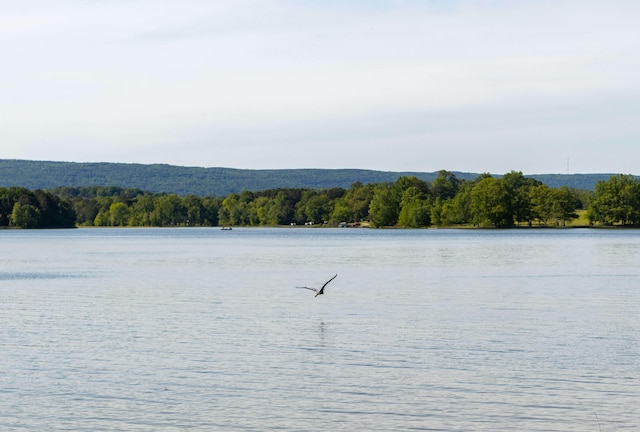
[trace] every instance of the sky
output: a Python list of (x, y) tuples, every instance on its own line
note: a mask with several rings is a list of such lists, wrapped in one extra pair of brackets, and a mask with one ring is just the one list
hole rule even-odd
[(0, 158), (88, 162), (164, 163), (173, 165), (254, 169), (312, 168), (357, 168), (390, 171), (451, 171), (505, 173), (514, 170), (529, 174), (554, 173), (640, 173), (640, 2), (633, 0), (366, 0), (170, 0), (26, 0), (0, 3)]

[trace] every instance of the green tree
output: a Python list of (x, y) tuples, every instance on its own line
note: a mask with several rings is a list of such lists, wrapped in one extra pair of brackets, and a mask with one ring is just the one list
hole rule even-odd
[(268, 218), (268, 211), (271, 199), (266, 196), (257, 196), (249, 205), (249, 223), (251, 226), (268, 225), (272, 225)]
[(544, 184), (540, 184), (529, 189), (529, 200), (531, 204), (531, 214), (532, 220), (537, 220), (539, 225), (546, 225), (553, 216), (553, 189)]
[(284, 191), (279, 191), (271, 202), (267, 214), (267, 219), (270, 221), (272, 225), (290, 225), (294, 220), (295, 204), (291, 195), (289, 195)]
[(22, 204), (19, 202), (15, 202), (12, 210), (11, 217), (11, 225), (21, 228), (35, 228), (39, 227), (40, 212), (38, 208), (32, 205), (28, 204)]
[(425, 193), (415, 186), (411, 186), (403, 192), (400, 205), (401, 207), (398, 217), (398, 224), (401, 226), (414, 228), (428, 226), (430, 223), (430, 207), (429, 202), (426, 198)]
[(159, 226), (174, 226), (185, 225), (187, 219), (186, 210), (180, 198), (175, 193), (161, 196), (155, 200), (155, 206), (153, 214), (154, 225)]
[(594, 196), (588, 212), (588, 216), (591, 222), (600, 222), (606, 225), (611, 225), (619, 223), (623, 225), (636, 225), (640, 224), (640, 183), (631, 175), (616, 175), (611, 177), (606, 181), (598, 181), (595, 187)]
[(208, 225), (206, 214), (206, 210), (203, 204), (203, 199), (197, 196), (190, 195), (182, 198), (182, 203), (186, 213), (186, 218), (185, 223), (189, 226), (203, 226)]
[(460, 181), (453, 173), (445, 170), (440, 170), (437, 177), (432, 183), (431, 187), (432, 193), (435, 198), (440, 198), (442, 201), (454, 198), (459, 191)]
[(355, 221), (353, 214), (354, 214), (353, 209), (349, 205), (349, 201), (347, 197), (342, 197), (334, 202), (333, 210), (330, 216), (330, 220), (334, 225), (343, 222), (351, 222)]
[(400, 176), (393, 185), (400, 197), (407, 190), (411, 188), (416, 188), (424, 195), (430, 194), (430, 189), (428, 183), (414, 176)]
[(305, 191), (302, 195), (301, 200), (296, 205), (296, 220), (300, 223), (312, 222), (313, 223), (321, 223), (328, 220), (332, 210), (329, 198), (325, 193), (313, 191)]
[(511, 197), (505, 183), (498, 179), (491, 177), (486, 177), (479, 181), (471, 190), (471, 204), (470, 202), (473, 223), (479, 226), (489, 224), (498, 227), (508, 227), (513, 225), (513, 215), (511, 209)]
[(558, 224), (566, 225), (567, 221), (578, 217), (576, 210), (579, 204), (579, 199), (575, 193), (569, 188), (565, 186), (557, 189), (553, 189), (552, 196), (553, 200), (552, 211), (552, 215), (555, 217)]
[(332, 212), (330, 216), (330, 221), (335, 224), (342, 222), (360, 222), (369, 218), (369, 208), (374, 192), (374, 185), (370, 184), (364, 185), (359, 182), (355, 182), (351, 186), (344, 195), (336, 199), (334, 203)]
[(143, 194), (136, 197), (130, 208), (130, 225), (135, 226), (153, 226), (154, 222), (155, 199), (156, 198), (149, 194)]
[(21, 187), (13, 187), (9, 188), (0, 188), (0, 226), (7, 226), (12, 225), (27, 228), (68, 227), (74, 226), (76, 217), (70, 202), (49, 192), (41, 190), (32, 191)]
[(206, 219), (209, 226), (216, 226), (219, 224), (218, 217), (218, 213), (221, 205), (222, 199), (214, 197), (207, 197), (203, 199), (202, 204), (205, 211)]
[(532, 208), (529, 192), (532, 187), (542, 183), (532, 178), (526, 178), (520, 171), (511, 171), (503, 176), (502, 180), (505, 185), (510, 196), (510, 207), (514, 220), (519, 223), (526, 222), (531, 225), (533, 219)]
[(0, 188), (0, 226), (8, 226), (11, 222), (11, 218), (12, 212), (15, 202), (12, 198), (8, 189), (4, 188)]
[(121, 202), (116, 202), (110, 205), (109, 211), (108, 224), (110, 226), (128, 226), (129, 208), (125, 203)]
[(76, 224), (83, 226), (92, 226), (97, 214), (98, 214), (99, 209), (95, 198), (77, 197), (72, 199), (72, 205), (74, 212), (76, 215)]
[(222, 200), (222, 204), (219, 210), (219, 220), (222, 225), (228, 225), (232, 226), (244, 224), (244, 209), (241, 207), (242, 203), (238, 194), (232, 193)]
[(432, 223), (440, 225), (451, 225), (455, 224), (462, 225), (472, 223), (471, 200), (471, 192), (475, 182), (462, 181), (459, 187), (457, 194), (451, 199), (444, 201), (439, 198), (436, 199), (435, 207), (432, 211)]
[(92, 225), (98, 227), (109, 226), (110, 220), (110, 215), (108, 210), (101, 209), (96, 215)]
[(384, 184), (379, 184), (375, 187), (373, 197), (370, 204), (369, 213), (370, 221), (374, 227), (391, 226), (397, 224), (400, 204), (398, 197), (397, 190), (394, 185)]
[(96, 196), (95, 200), (98, 211), (97, 218), (100, 213), (106, 214), (106, 221), (102, 224), (96, 224), (96, 226), (108, 226), (109, 211), (110, 207), (113, 203), (117, 202), (117, 198), (110, 196)]

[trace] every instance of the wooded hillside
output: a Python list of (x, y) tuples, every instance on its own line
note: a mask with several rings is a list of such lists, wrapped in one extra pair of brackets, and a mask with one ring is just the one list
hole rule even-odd
[[(17, 160), (0, 159), (0, 187), (23, 187), (32, 190), (65, 187), (112, 186), (127, 188), (136, 188), (150, 192), (205, 196), (223, 196), (244, 191), (258, 191), (283, 188), (324, 189), (336, 187), (347, 189), (355, 182), (364, 184), (394, 182), (400, 177), (407, 176), (430, 182), (437, 178), (439, 172), (394, 172), (354, 169), (303, 169), (251, 170), (224, 168), (185, 167), (159, 164), (83, 163)], [(608, 179), (612, 174), (542, 174), (544, 175), (526, 175), (553, 188), (565, 186), (573, 189), (592, 190), (598, 181)], [(453, 172), (457, 178), (463, 180), (472, 180), (478, 177), (478, 173)]]

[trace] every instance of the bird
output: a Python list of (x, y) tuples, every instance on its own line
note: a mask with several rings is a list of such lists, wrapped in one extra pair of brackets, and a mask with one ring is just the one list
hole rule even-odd
[(303, 287), (297, 287), (295, 288), (306, 289), (316, 292), (316, 295), (313, 297), (317, 297), (319, 295), (323, 295), (325, 287), (334, 279), (337, 277), (337, 274), (333, 276), (333, 277), (323, 284), (321, 288), (319, 289), (311, 287), (301, 286)]

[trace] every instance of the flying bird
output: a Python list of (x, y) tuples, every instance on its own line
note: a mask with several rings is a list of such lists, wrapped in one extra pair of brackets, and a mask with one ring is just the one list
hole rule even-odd
[(333, 276), (333, 277), (323, 284), (323, 286), (319, 289), (316, 288), (303, 286), (304, 287), (297, 287), (295, 288), (306, 289), (316, 292), (316, 295), (313, 297), (317, 297), (319, 295), (323, 295), (325, 287), (334, 279), (337, 277), (337, 274)]

